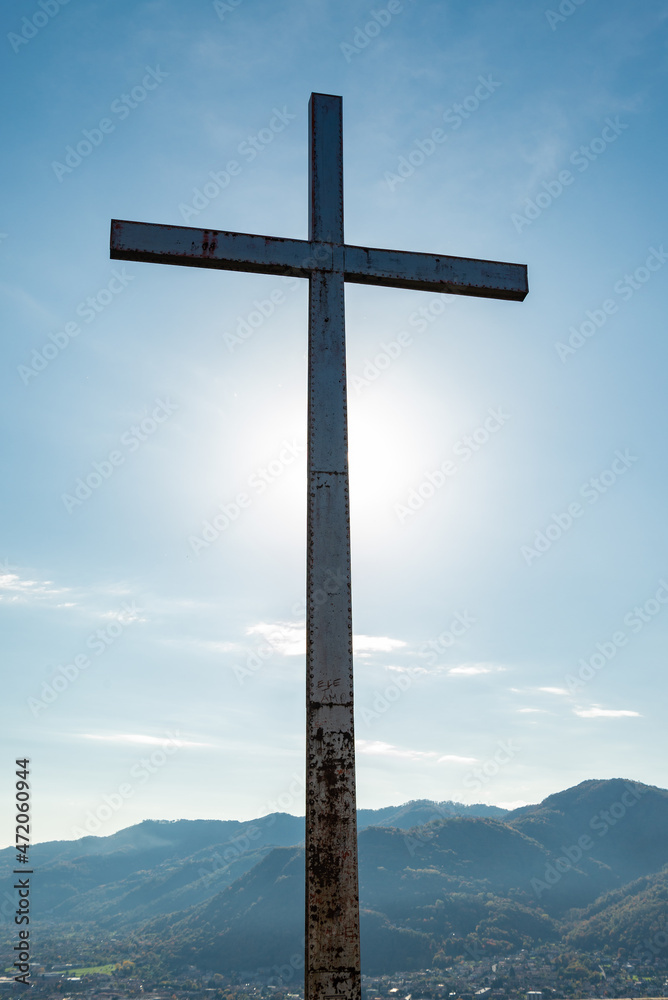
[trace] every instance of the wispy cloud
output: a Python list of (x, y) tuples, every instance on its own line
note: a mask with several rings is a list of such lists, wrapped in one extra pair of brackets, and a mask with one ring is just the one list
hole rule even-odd
[(136, 622), (147, 622), (146, 618), (142, 617), (143, 609), (136, 607), (135, 602), (123, 602), (120, 608), (110, 611), (104, 612), (99, 616), (104, 619), (118, 621), (124, 624)]
[(423, 667), (416, 666), (386, 665), (385, 669), (393, 672), (414, 675), (422, 675), (431, 674), (436, 672)]
[(453, 667), (447, 668), (446, 671), (449, 676), (475, 676), (496, 673), (505, 671), (508, 668), (492, 663), (472, 663), (470, 664), (463, 664)]
[(353, 646), (354, 652), (363, 655), (367, 655), (373, 652), (389, 652), (407, 646), (405, 641), (382, 636), (355, 635), (353, 638)]
[(159, 737), (142, 734), (131, 734), (117, 733), (115, 734), (81, 734), (81, 738), (91, 740), (116, 743), (153, 746), (162, 746), (169, 744), (179, 747), (211, 747), (213, 744), (190, 741), (181, 739), (178, 734)]
[[(305, 655), (306, 649), (306, 625), (302, 622), (277, 621), (272, 623), (266, 622), (260, 622), (246, 629), (246, 635), (259, 635), (281, 655), (289, 656), (294, 655)], [(353, 635), (353, 649), (356, 654), (365, 656), (374, 653), (390, 652), (408, 645), (405, 641), (384, 636)]]
[(278, 653), (285, 656), (300, 655), (304, 656), (306, 649), (306, 629), (304, 623), (296, 622), (277, 621), (272, 623), (261, 622), (246, 629), (246, 635), (259, 635)]
[(68, 588), (55, 586), (52, 581), (23, 578), (12, 567), (2, 566), (0, 570), (0, 602), (29, 604), (40, 601), (55, 602), (57, 607), (73, 607), (77, 605), (75, 601), (64, 599), (72, 596), (72, 591)]
[(569, 693), (567, 689), (559, 687), (554, 687), (547, 686), (543, 687), (539, 687), (537, 690), (542, 692), (559, 696), (569, 696)]
[(439, 763), (471, 764), (476, 762), (477, 758), (451, 754), (441, 755), (434, 751), (424, 751), (398, 747), (383, 741), (356, 740), (356, 749), (358, 753), (373, 756), (396, 757), (413, 760), (433, 760)]
[(401, 748), (382, 741), (356, 740), (356, 748), (358, 753), (373, 756), (382, 756), (399, 757), (409, 759), (438, 759), (438, 753)]
[(574, 714), (582, 718), (605, 718), (636, 717), (641, 717), (641, 713), (631, 710), (620, 710), (604, 709), (598, 706), (594, 706), (588, 709), (578, 708), (573, 709)]
[(495, 663), (467, 663), (454, 666), (448, 666), (442, 665), (429, 668), (413, 664), (409, 665), (386, 665), (385, 669), (398, 673), (403, 673), (415, 676), (421, 675), (438, 676), (469, 677), (489, 675), (506, 671), (508, 668), (496, 664)]
[(536, 713), (541, 714), (549, 714), (547, 710), (538, 708), (530, 707), (524, 707), (517, 709), (517, 713), (532, 714)]
[(119, 621), (125, 623), (147, 620), (141, 616), (143, 609), (137, 608), (133, 600), (124, 601), (109, 611), (109, 600), (113, 597), (115, 605), (121, 597), (129, 597), (133, 591), (126, 583), (117, 581), (98, 584), (88, 584), (85, 588), (59, 585), (49, 579), (40, 579), (39, 574), (9, 565), (6, 559), (0, 566), (0, 603), (29, 605), (38, 608), (75, 609), (78, 615), (94, 619)]
[(160, 638), (160, 644), (170, 646), (200, 651), (206, 653), (211, 653), (215, 654), (237, 652), (241, 652), (244, 648), (241, 644), (222, 640), (208, 640), (186, 636), (187, 637), (165, 638)]
[(469, 757), (451, 754), (445, 755), (438, 758), (438, 763), (444, 763), (471, 764), (476, 763), (477, 758), (473, 757)]

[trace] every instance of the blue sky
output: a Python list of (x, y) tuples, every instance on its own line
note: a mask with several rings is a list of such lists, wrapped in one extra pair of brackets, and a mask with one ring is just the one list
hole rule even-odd
[[(421, 797), (507, 804), (532, 802), (587, 778), (622, 776), (666, 786), (665, 662), (668, 627), (667, 435), (665, 309), (668, 257), (665, 133), (668, 9), (664, 2), (474, 2), (222, 2), (38, 0), (3, 9), (5, 121), (2, 233), (4, 480), (0, 604), (4, 702), (2, 799), (11, 802), (14, 758), (31, 757), (35, 841), (110, 832), (147, 818), (251, 818), (276, 809), (303, 813), (306, 370), (306, 281), (109, 260), (110, 218), (307, 237), (307, 105), (311, 91), (343, 96), (346, 238), (349, 243), (527, 263), (531, 293), (523, 304), (360, 286), (346, 287), (359, 805), (377, 807)], [(10, 807), (0, 817), (2, 845), (14, 838)]]

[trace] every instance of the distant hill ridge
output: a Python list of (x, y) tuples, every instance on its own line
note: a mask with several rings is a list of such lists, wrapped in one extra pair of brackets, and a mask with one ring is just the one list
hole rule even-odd
[[(196, 850), (213, 843), (224, 843), (259, 829), (271, 829), (272, 835), (267, 841), (279, 845), (291, 845), (301, 843), (304, 838), (304, 818), (285, 813), (273, 813), (248, 821), (204, 819), (146, 820), (107, 836), (97, 836), (97, 830), (105, 824), (89, 811), (87, 825), (89, 833), (82, 831), (79, 839), (64, 841), (50, 841), (32, 845), (31, 854), (36, 862), (86, 854), (106, 854), (125, 849), (132, 849), (165, 851), (171, 846), (183, 850)], [(371, 825), (394, 826), (404, 829), (422, 825), (435, 819), (458, 815), (503, 817), (507, 811), (493, 805), (479, 804), (468, 805), (452, 801), (437, 802), (423, 799), (378, 809), (360, 809), (357, 814), (358, 832)], [(11, 847), (0, 851), (0, 863), (15, 852)], [(263, 841), (263, 832), (258, 838)]]
[[(365, 972), (445, 966), (458, 958), (497, 955), (560, 939), (585, 950), (609, 949), (631, 957), (664, 934), (668, 901), (668, 791), (625, 779), (590, 780), (514, 811), (419, 800), (382, 810), (360, 810), (359, 875)], [(303, 947), (304, 818), (276, 813), (248, 822), (205, 820), (147, 821), (109, 836), (35, 845), (31, 858), (40, 875), (34, 886), (34, 912), (52, 928), (97, 927), (103, 932), (138, 933), (164, 961), (178, 965), (191, 960), (215, 971), (253, 970), (280, 963)], [(0, 873), (10, 875), (15, 852), (0, 851)]]

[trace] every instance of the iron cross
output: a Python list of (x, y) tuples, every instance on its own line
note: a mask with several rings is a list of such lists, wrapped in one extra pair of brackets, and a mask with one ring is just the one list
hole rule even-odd
[(351, 282), (522, 301), (529, 290), (525, 265), (353, 246), (344, 243), (343, 214), (342, 103), (341, 97), (312, 93), (309, 106), (310, 204), (308, 241), (114, 220), (111, 229), (111, 258), (303, 277), (309, 279), (308, 416), (306, 837), (306, 925), (305, 1000), (361, 1000), (356, 820), (349, 509), (344, 304), (344, 282)]

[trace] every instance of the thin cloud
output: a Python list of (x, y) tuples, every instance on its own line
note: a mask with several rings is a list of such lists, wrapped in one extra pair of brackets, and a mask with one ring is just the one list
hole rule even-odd
[(138, 745), (163, 746), (169, 744), (179, 747), (210, 747), (214, 744), (203, 743), (179, 739), (177, 732), (176, 738), (171, 736), (158, 737), (142, 734), (122, 734), (81, 734), (81, 738), (100, 741)]
[[(306, 651), (306, 625), (302, 622), (294, 622), (278, 621), (273, 623), (261, 622), (246, 629), (246, 635), (259, 635), (280, 655), (290, 656), (295, 655), (304, 656)], [(384, 636), (353, 635), (353, 649), (356, 654), (365, 656), (374, 653), (390, 652), (408, 645), (405, 641)]]
[(444, 755), (438, 758), (438, 763), (472, 764), (477, 762), (477, 758), (473, 757), (467, 757), (458, 755), (448, 754), (449, 755)]
[(490, 663), (472, 663), (470, 664), (463, 664), (453, 667), (444, 666), (428, 667), (413, 665), (404, 666), (398, 665), (386, 665), (386, 670), (413, 675), (448, 676), (477, 676), (507, 671), (506, 667)]
[(394, 672), (413, 675), (426, 675), (434, 672), (427, 668), (416, 666), (408, 666), (386, 665), (385, 669)]
[(560, 696), (569, 696), (570, 693), (567, 689), (558, 687), (551, 687), (547, 686), (545, 687), (539, 687), (537, 690), (541, 692), (547, 693)]
[(161, 638), (159, 641), (162, 645), (199, 650), (206, 653), (208, 652), (216, 654), (223, 653), (239, 652), (243, 651), (244, 647), (238, 643), (231, 642), (220, 640), (206, 640), (193, 637), (186, 637), (184, 638)]
[(100, 618), (118, 621), (125, 624), (136, 622), (146, 622), (147, 618), (141, 616), (144, 609), (137, 608), (133, 602), (124, 602), (122, 606), (118, 609), (101, 613)]
[(450, 676), (473, 676), (489, 674), (506, 671), (507, 668), (496, 664), (488, 663), (474, 663), (470, 664), (462, 664), (455, 667), (447, 668), (447, 674)]
[(20, 604), (65, 609), (75, 609), (80, 615), (99, 620), (115, 620), (124, 623), (147, 620), (138, 613), (144, 610), (136, 607), (134, 601), (123, 601), (119, 608), (112, 610), (100, 609), (99, 605), (103, 599), (107, 605), (110, 597), (117, 598), (129, 595), (132, 591), (124, 584), (118, 583), (99, 585), (89, 585), (84, 589), (77, 587), (62, 586), (55, 584), (53, 580), (35, 578), (27, 572), (9, 564), (6, 559), (0, 566), (0, 603), (11, 604)]
[(398, 747), (383, 741), (356, 740), (356, 749), (358, 753), (373, 756), (397, 757), (412, 760), (433, 760), (439, 763), (472, 764), (476, 762), (477, 758), (452, 754), (440, 755), (434, 751), (424, 751)]
[(602, 718), (641, 717), (641, 713), (631, 710), (619, 710), (605, 709), (595, 706), (588, 709), (573, 709), (574, 714), (582, 718)]
[(380, 756), (399, 757), (409, 759), (436, 759), (439, 755), (435, 752), (430, 752), (413, 750), (406, 748), (400, 748), (382, 741), (356, 740), (356, 748), (359, 753), (372, 756)]
[(518, 713), (530, 714), (528, 713), (549, 714), (547, 710), (538, 708), (530, 707), (525, 707), (517, 709)]
[[(57, 587), (49, 580), (44, 581), (21, 578), (18, 572), (13, 572), (14, 567), (9, 568), (3, 565), (0, 569), (0, 602), (9, 603), (30, 603), (38, 601), (51, 601), (60, 599), (71, 594), (70, 588)], [(75, 606), (74, 602), (70, 601), (66, 603), (57, 603), (59, 607), (71, 607)]]
[(407, 645), (406, 641), (384, 637), (360, 635), (353, 636), (353, 646), (354, 652), (363, 655), (375, 652), (389, 652)]
[(306, 649), (306, 628), (303, 623), (278, 621), (273, 623), (261, 622), (246, 629), (246, 635), (258, 635), (279, 654), (287, 656), (300, 655), (305, 655)]

